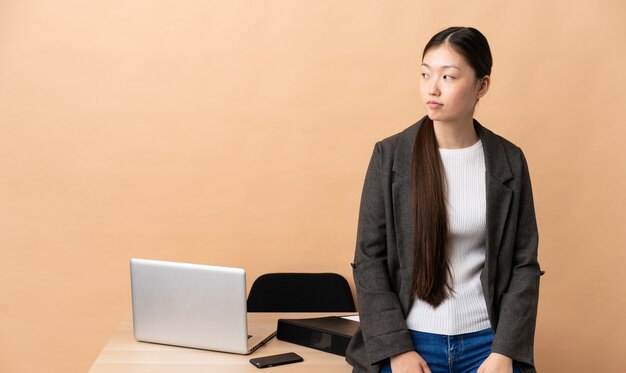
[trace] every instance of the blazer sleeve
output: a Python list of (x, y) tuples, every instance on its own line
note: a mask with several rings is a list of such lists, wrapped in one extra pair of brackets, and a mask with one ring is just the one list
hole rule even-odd
[(359, 215), (354, 266), (354, 277), (359, 306), (360, 322), (365, 346), (370, 364), (375, 364), (392, 356), (414, 349), (397, 293), (392, 288), (387, 257), (387, 229), (393, 229), (387, 216), (391, 213), (391, 193), (389, 187), (384, 186), (390, 184), (390, 170), (384, 171), (388, 167), (383, 166), (383, 152), (381, 143), (377, 143), (368, 167), (363, 189)]
[(534, 337), (537, 313), (539, 289), (539, 279), (542, 273), (537, 259), (538, 239), (538, 233), (530, 178), (526, 159), (520, 149), (521, 165), (521, 179), (516, 234), (513, 259), (512, 273), (508, 289), (501, 297), (497, 327), (495, 332), (492, 351), (511, 357), (513, 360), (533, 366)]

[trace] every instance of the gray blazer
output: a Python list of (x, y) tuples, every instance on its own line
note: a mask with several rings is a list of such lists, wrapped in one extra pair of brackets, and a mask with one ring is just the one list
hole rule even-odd
[[(412, 151), (417, 133), (425, 118), (405, 130), (376, 144), (367, 172), (361, 199), (353, 273), (359, 303), (360, 327), (349, 345), (346, 359), (353, 367), (353, 372), (378, 372), (382, 363), (391, 356), (414, 349), (405, 320), (411, 306), (410, 288), (412, 283), (414, 223), (410, 200)], [(533, 353), (540, 276), (542, 272), (537, 261), (538, 235), (530, 180), (526, 160), (520, 148), (485, 128), (475, 121), (474, 125), (483, 146), (486, 168), (486, 261), (480, 277), (491, 324), (494, 331), (492, 351), (509, 356), (523, 373), (535, 372)]]

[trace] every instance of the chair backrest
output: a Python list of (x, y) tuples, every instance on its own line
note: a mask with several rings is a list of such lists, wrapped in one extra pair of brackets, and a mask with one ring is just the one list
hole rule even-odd
[(356, 312), (355, 305), (348, 282), (343, 276), (333, 273), (272, 273), (263, 275), (256, 279), (251, 288), (247, 302), (248, 312)]

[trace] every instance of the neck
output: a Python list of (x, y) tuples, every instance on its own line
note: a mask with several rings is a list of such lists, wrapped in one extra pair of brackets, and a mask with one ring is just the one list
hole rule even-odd
[(448, 122), (434, 121), (434, 131), (439, 147), (445, 149), (460, 149), (469, 147), (476, 143), (479, 139), (473, 125), (473, 120), (471, 117), (470, 119), (462, 122)]

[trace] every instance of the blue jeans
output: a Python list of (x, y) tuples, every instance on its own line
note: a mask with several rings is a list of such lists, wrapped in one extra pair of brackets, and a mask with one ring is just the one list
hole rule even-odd
[[(420, 332), (410, 330), (411, 336), (415, 350), (427, 363), (432, 373), (475, 373), (480, 366), (489, 355), (491, 351), (491, 347), (493, 340), (493, 333), (491, 328), (476, 332), (451, 336)], [(380, 370), (381, 373), (392, 373), (389, 361)], [(518, 369), (514, 367), (514, 373), (519, 373)]]

